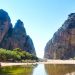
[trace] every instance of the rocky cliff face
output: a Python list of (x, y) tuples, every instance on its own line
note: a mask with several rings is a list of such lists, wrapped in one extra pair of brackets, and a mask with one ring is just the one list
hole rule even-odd
[(68, 18), (64, 23), (61, 28), (59, 28), (57, 32), (55, 32), (52, 39), (48, 41), (48, 43), (46, 45), (45, 50), (44, 57), (50, 59), (66, 59), (73, 58), (75, 55), (75, 13), (71, 13), (68, 17)]
[(14, 27), (13, 29), (12, 24), (9, 16), (7, 12), (1, 9), (0, 10), (0, 48), (3, 48), (11, 50), (15, 48), (21, 48), (21, 49), (26, 51), (32, 54), (36, 55), (35, 50), (32, 39), (29, 37), (30, 36), (26, 34), (26, 30), (25, 30), (23, 22), (21, 20), (17, 20), (17, 22)]

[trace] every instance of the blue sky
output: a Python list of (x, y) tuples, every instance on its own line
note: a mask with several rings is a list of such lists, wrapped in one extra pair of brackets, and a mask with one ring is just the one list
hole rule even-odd
[(61, 26), (67, 18), (69, 13), (75, 12), (75, 0), (0, 0), (0, 9), (3, 9), (7, 11), (11, 19), (12, 24), (14, 25), (16, 23), (17, 19), (21, 19), (24, 23), (24, 28), (25, 26), (28, 36), (29, 34), (32, 39), (36, 50), (36, 52), (38, 57), (42, 58), (44, 53), (44, 49), (46, 44), (52, 37), (54, 33), (54, 31), (55, 33), (60, 26), (61, 28)]

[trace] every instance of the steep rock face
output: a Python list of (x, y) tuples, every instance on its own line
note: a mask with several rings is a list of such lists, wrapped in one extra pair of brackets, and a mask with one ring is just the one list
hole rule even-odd
[(52, 39), (48, 41), (48, 43), (46, 45), (45, 50), (44, 57), (50, 59), (66, 59), (73, 58), (75, 55), (75, 13), (71, 13), (68, 17), (68, 18), (64, 23), (61, 28), (59, 28), (57, 32), (55, 32)]
[(8, 17), (8, 13), (1, 9), (0, 12), (0, 44), (2, 42), (3, 38), (8, 31), (11, 26), (11, 21), (9, 15)]
[(36, 55), (36, 54), (33, 42), (31, 38), (26, 34), (26, 30), (25, 30), (23, 22), (21, 20), (17, 20), (16, 24), (15, 25), (13, 29), (12, 24), (9, 16), (7, 12), (1, 9), (0, 10), (0, 48), (3, 48), (11, 50), (15, 48), (21, 48), (21, 49), (26, 51), (32, 54)]
[(35, 51), (33, 50), (35, 50), (32, 40), (28, 34), (26, 37), (26, 44), (25, 42), (24, 46), (27, 51), (28, 52), (36, 54), (34, 53)]
[(13, 42), (12, 43), (13, 46), (11, 47), (15, 48), (19, 48), (24, 49), (24, 44), (26, 41), (26, 35), (27, 37), (26, 33), (23, 22), (20, 20), (19, 19), (15, 25), (14, 30), (13, 28), (12, 38)]

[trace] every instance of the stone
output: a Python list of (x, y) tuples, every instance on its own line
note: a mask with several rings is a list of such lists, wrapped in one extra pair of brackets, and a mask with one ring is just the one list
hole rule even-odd
[(68, 17), (68, 18), (64, 23), (58, 30), (59, 31), (55, 32), (51, 40), (50, 39), (46, 45), (44, 55), (45, 58), (52, 59), (69, 59), (75, 57), (75, 13), (71, 13)]
[(13, 29), (12, 25), (11, 20), (7, 12), (2, 9), (0, 9), (0, 48), (2, 48), (12, 50), (16, 48), (19, 48), (28, 52), (34, 55), (36, 55), (36, 54), (33, 42), (31, 38), (26, 34), (26, 31), (24, 27), (24, 23), (19, 19), (19, 21), (18, 19)]

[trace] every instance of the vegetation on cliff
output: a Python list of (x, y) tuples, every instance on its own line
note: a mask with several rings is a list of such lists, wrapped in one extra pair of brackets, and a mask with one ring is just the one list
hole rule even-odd
[(17, 21), (14, 26), (14, 28), (12, 22), (11, 24), (11, 19), (8, 13), (2, 9), (0, 9), (0, 48), (3, 48), (8, 50), (12, 50), (16, 48), (19, 48), (25, 51), (30, 53), (31, 54), (36, 55), (35, 48), (32, 40), (30, 36), (28, 35), (24, 26), (24, 24), (20, 19), (18, 20)]
[(18, 48), (17, 48), (13, 50), (9, 50), (1, 48), (0, 49), (0, 61), (7, 62), (5, 61), (14, 62), (25, 62), (27, 60), (33, 60), (37, 61), (39, 59), (37, 57), (29, 53)]

